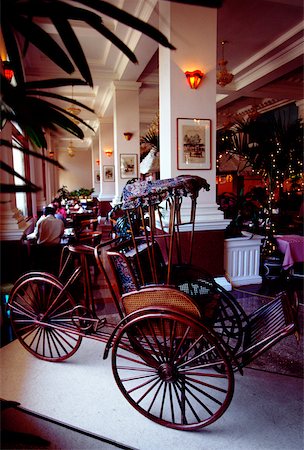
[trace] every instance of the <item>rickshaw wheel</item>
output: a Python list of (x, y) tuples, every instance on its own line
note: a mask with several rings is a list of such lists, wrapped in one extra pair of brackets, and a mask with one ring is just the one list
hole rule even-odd
[[(216, 339), (216, 335), (199, 322), (187, 316), (174, 313), (153, 313), (138, 316), (129, 322), (120, 330), (114, 342), (112, 352), (112, 368), (117, 385), (130, 404), (139, 412), (156, 423), (172, 428), (182, 430), (193, 430), (209, 425), (218, 419), (228, 407), (232, 399), (234, 390), (234, 376), (231, 364), (225, 352), (224, 346)], [(223, 369), (220, 374), (218, 370), (219, 366)]]
[(39, 359), (50, 361), (62, 361), (70, 357), (76, 352), (80, 345), (82, 337), (73, 332), (77, 329), (72, 323), (72, 312), (76, 304), (71, 295), (67, 292), (63, 293), (53, 305), (54, 301), (63, 289), (63, 285), (57, 280), (52, 277), (44, 276), (42, 273), (40, 276), (26, 277), (20, 282), (17, 282), (11, 294), (9, 301), (11, 322), (15, 335), (23, 346), (31, 353)]
[(219, 290), (218, 292), (219, 298), (219, 302), (215, 312), (214, 318), (212, 320), (212, 329), (222, 338), (225, 343), (229, 348), (232, 354), (235, 355), (242, 345), (244, 332), (243, 331), (244, 326), (243, 323), (242, 316), (240, 313), (239, 308), (234, 304), (229, 295), (224, 292)]
[(177, 288), (187, 294), (194, 300), (201, 311), (204, 323), (215, 331), (223, 340), (230, 350), (232, 355), (235, 355), (241, 346), (243, 341), (243, 328), (244, 314), (240, 307), (231, 296), (211, 279), (202, 279), (186, 281), (178, 283)]

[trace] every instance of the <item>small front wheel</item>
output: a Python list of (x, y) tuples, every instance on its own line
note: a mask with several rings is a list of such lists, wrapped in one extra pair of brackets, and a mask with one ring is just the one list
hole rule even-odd
[[(138, 316), (125, 325), (117, 335), (113, 345), (112, 354), (112, 368), (117, 385), (125, 397), (136, 410), (156, 423), (172, 428), (183, 430), (192, 430), (206, 426), (217, 420), (227, 409), (233, 396), (234, 388), (234, 376), (232, 368), (223, 346), (212, 332), (199, 322), (187, 316), (175, 313), (157, 313), (153, 312)], [(219, 366), (223, 369), (220, 374), (218, 370)]]
[(11, 293), (9, 301), (11, 323), (16, 336), (24, 347), (31, 353), (39, 359), (51, 361), (62, 361), (73, 355), (79, 347), (82, 339), (76, 332), (77, 330), (72, 321), (72, 314), (76, 304), (71, 295), (63, 290), (63, 285), (56, 278), (37, 274), (31, 277), (26, 277), (16, 284)]

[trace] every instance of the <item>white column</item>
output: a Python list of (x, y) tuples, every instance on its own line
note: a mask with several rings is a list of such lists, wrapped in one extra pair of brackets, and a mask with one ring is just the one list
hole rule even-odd
[[(99, 143), (100, 177), (101, 181), (100, 186), (99, 201), (112, 201), (115, 196), (115, 181), (114, 158), (114, 149), (113, 126), (113, 120), (104, 118), (100, 120), (99, 135)], [(113, 169), (113, 180), (106, 179), (104, 175), (107, 168)], [(108, 156), (105, 152), (107, 150), (112, 150), (112, 154)]]
[[(216, 202), (216, 74), (217, 10), (213, 9), (166, 2), (160, 2), (160, 29), (169, 39), (176, 48), (175, 52), (159, 46), (160, 126), (160, 175), (162, 179), (185, 174), (196, 175), (206, 179), (210, 186), (210, 192), (202, 191), (198, 199), (196, 224), (198, 230), (218, 230), (226, 228), (229, 222), (224, 219), (223, 212), (218, 210)], [(211, 168), (206, 170), (179, 170), (177, 163), (177, 118), (202, 119), (207, 119), (211, 121), (211, 133), (210, 146)], [(205, 78), (197, 90), (189, 88), (184, 72), (199, 69), (205, 74)], [(184, 212), (190, 208), (185, 201)]]
[[(1, 192), (0, 195), (0, 241), (20, 240), (25, 230), (30, 226), (30, 222), (26, 222), (20, 211), (16, 208), (15, 195)], [(13, 157), (11, 148), (3, 146), (1, 150), (1, 157), (2, 161), (12, 167), (13, 167)], [(11, 125), (8, 121), (1, 133), (1, 138), (8, 141), (11, 141), (12, 135), (12, 129)], [(1, 184), (14, 184), (14, 180), (12, 175), (2, 169), (0, 172), (1, 178)]]
[(44, 185), (45, 162), (39, 158), (33, 158), (32, 161), (33, 170), (32, 175), (31, 173), (33, 183), (37, 186), (41, 188), (41, 190), (36, 193), (36, 207), (38, 212), (42, 211), (44, 206), (46, 206), (45, 186)]
[[(120, 81), (113, 83), (114, 87), (114, 93), (113, 100), (114, 104), (113, 108), (114, 112), (113, 116), (114, 140), (115, 181), (115, 197), (112, 202), (116, 203), (119, 202), (122, 190), (128, 180), (128, 178), (122, 178), (120, 169), (121, 161), (121, 155), (131, 156), (131, 157), (135, 156), (136, 168), (136, 176), (139, 177), (140, 137), (139, 101), (139, 89), (142, 83), (134, 82), (126, 82)], [(126, 140), (124, 136), (124, 132), (129, 132), (133, 134), (130, 140)], [(134, 178), (132, 173), (129, 178)]]

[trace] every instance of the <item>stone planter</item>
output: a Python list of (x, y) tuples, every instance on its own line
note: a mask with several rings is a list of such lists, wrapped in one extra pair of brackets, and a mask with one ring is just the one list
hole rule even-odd
[(260, 275), (260, 258), (261, 242), (264, 237), (257, 235), (253, 235), (250, 233), (243, 232), (243, 236), (234, 238), (225, 239), (224, 246), (224, 266), (226, 278), (228, 279), (233, 286), (238, 286), (252, 284), (259, 284), (263, 281)]

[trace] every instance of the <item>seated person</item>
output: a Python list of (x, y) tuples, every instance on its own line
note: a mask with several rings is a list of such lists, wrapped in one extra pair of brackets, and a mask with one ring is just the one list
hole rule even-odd
[(38, 239), (38, 227), (41, 222), (46, 218), (45, 211), (45, 207), (43, 213), (41, 216), (37, 221), (34, 228), (33, 232), (27, 235), (26, 238), (28, 240), (34, 241)]
[(52, 204), (55, 209), (55, 217), (62, 220), (64, 223), (65, 224), (67, 216), (67, 213), (65, 207), (63, 207), (58, 199), (54, 199), (52, 203)]
[(45, 218), (39, 223), (38, 228), (38, 237), (37, 244), (50, 245), (59, 244), (62, 236), (64, 232), (64, 225), (63, 221), (54, 217), (55, 213), (55, 208), (49, 205), (49, 206), (45, 208)]

